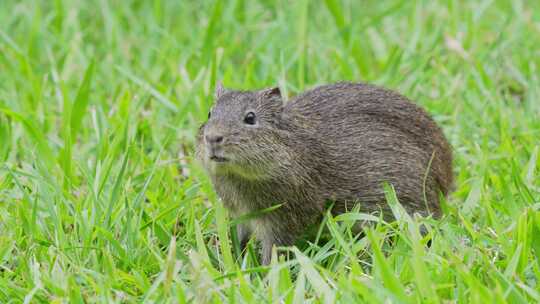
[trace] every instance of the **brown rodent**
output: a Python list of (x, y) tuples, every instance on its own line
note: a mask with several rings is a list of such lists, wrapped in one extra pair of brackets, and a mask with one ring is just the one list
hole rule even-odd
[(298, 96), (284, 104), (278, 87), (257, 91), (232, 91), (217, 85), (215, 106), (210, 111), (208, 121), (200, 127), (197, 142), (197, 155), (208, 172), (217, 193), (234, 217), (281, 204), (279, 208), (238, 226), (238, 237), (243, 247), (253, 232), (262, 245), (262, 264), (269, 264), (273, 246), (292, 245), (296, 239), (307, 227), (321, 219), (327, 201), (335, 202), (332, 212), (339, 215), (358, 201), (362, 212), (380, 212), (391, 217), (391, 212), (386, 202), (382, 185), (387, 182), (393, 185), (401, 204), (411, 213), (440, 216), (439, 195), (447, 195), (452, 184), (452, 156), (451, 149), (441, 130), (425, 111), (397, 93), (374, 85), (355, 83), (339, 83), (317, 87)]

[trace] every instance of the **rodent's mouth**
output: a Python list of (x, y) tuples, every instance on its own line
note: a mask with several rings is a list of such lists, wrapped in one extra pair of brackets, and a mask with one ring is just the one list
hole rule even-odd
[(230, 159), (226, 157), (226, 153), (224, 153), (223, 148), (222, 146), (209, 146), (207, 152), (207, 156), (210, 161), (216, 163), (224, 163), (229, 161)]

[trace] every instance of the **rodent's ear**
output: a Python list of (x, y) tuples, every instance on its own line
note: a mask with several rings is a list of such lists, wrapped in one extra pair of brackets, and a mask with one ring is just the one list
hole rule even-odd
[(223, 86), (221, 82), (217, 82), (215, 87), (215, 91), (214, 95), (216, 99), (217, 99), (227, 92), (227, 89)]
[(273, 88), (269, 88), (261, 90), (259, 93), (260, 96), (267, 99), (272, 99), (277, 98), (281, 100), (281, 92), (279, 87), (271, 87)]

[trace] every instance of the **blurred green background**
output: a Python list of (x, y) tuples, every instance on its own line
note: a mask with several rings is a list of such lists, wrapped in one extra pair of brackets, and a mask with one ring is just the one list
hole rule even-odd
[[(540, 184), (539, 179), (540, 103), (540, 1), (338, 1), (114, 1), (25, 1), (1, 0), (0, 5), (0, 302), (222, 302), (353, 302), (434, 303), (447, 302), (523, 303), (540, 301)], [(445, 216), (439, 221), (417, 218), (373, 225), (365, 236), (354, 236), (348, 229), (354, 216), (327, 219), (322, 227), (328, 228), (331, 238), (312, 241), (291, 252), (291, 258), (266, 268), (258, 266), (255, 242), (245, 257), (239, 254), (229, 220), (200, 168), (192, 160), (194, 136), (213, 101), (213, 88), (217, 80), (232, 88), (254, 89), (277, 84), (288, 97), (317, 85), (343, 80), (372, 82), (398, 91), (425, 107), (443, 128), (455, 151), (456, 191), (443, 206)], [(415, 227), (421, 223), (430, 227), (428, 236), (422, 238)], [(382, 242), (389, 235), (397, 236), (397, 242)]]

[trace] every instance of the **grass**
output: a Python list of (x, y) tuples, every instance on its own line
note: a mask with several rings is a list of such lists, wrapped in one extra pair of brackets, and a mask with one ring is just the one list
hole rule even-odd
[[(4, 0), (0, 2), (0, 303), (167, 302), (271, 302), (466, 303), (521, 303), (540, 302), (540, 1), (451, 1), (223, 1), (27, 1)], [(289, 260), (274, 261), (268, 269), (257, 264), (255, 243), (242, 258), (230, 221), (201, 169), (192, 160), (194, 137), (212, 102), (212, 91), (217, 79), (232, 87), (250, 89), (278, 84), (289, 97), (315, 85), (341, 80), (368, 81), (398, 90), (426, 108), (443, 128), (455, 151), (456, 192), (443, 204), (444, 216), (441, 220), (424, 219), (405, 214), (389, 188), (388, 199), (399, 220), (391, 224), (378, 221), (361, 236), (349, 233), (354, 219), (375, 219), (358, 211), (323, 221), (327, 234), (288, 250)], [(420, 224), (427, 226), (426, 238), (417, 231)]]

